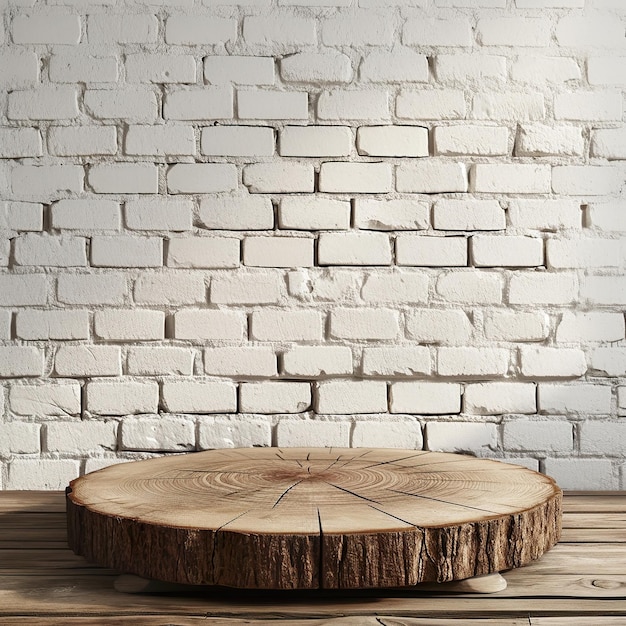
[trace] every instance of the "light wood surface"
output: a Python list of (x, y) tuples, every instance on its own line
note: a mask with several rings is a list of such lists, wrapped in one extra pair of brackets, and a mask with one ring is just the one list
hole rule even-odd
[(175, 583), (268, 589), (338, 589), (412, 586), (419, 583), (460, 580), (522, 566), (536, 559), (559, 540), (562, 493), (552, 479), (517, 465), (460, 455), (411, 450), (306, 448), (249, 448), (178, 455), (110, 467), (73, 481), (67, 495), (70, 546), (93, 562), (150, 579)]

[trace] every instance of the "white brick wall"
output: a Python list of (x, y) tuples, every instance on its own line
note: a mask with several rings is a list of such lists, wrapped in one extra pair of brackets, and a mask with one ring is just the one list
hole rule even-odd
[(572, 0), (172, 0), (136, 1), (21, 0), (0, 5), (0, 385), (0, 483), (4, 489), (61, 489), (76, 475), (126, 458), (125, 450), (163, 453), (252, 445), (386, 446), (461, 451), (518, 462), (555, 476), (566, 489), (626, 488), (624, 465), (626, 402), (626, 241), (624, 92), (626, 81), (623, 15), (616, 1)]

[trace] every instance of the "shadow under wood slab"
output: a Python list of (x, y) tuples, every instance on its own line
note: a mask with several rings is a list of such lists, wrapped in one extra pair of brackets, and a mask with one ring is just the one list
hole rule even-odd
[(489, 460), (451, 454), (395, 449), (279, 448), (250, 448), (201, 452), (112, 466), (72, 481), (66, 495), (69, 544), (75, 552), (99, 564), (150, 579), (174, 583), (258, 589), (341, 589), (409, 587), (423, 582), (441, 582), (464, 579), (518, 567), (535, 560), (558, 541), (560, 535), (562, 492), (552, 479), (522, 467)]

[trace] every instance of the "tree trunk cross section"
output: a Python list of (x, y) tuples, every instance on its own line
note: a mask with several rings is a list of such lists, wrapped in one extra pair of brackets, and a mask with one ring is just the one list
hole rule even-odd
[(562, 492), (552, 479), (517, 465), (453, 454), (394, 449), (282, 448), (248, 448), (208, 451), (115, 465), (74, 480), (67, 490), (68, 538), (72, 549), (92, 562), (151, 579), (175, 583), (266, 589), (337, 589), (407, 587), (423, 582), (440, 582), (463, 579), (522, 566), (538, 558), (560, 538)]

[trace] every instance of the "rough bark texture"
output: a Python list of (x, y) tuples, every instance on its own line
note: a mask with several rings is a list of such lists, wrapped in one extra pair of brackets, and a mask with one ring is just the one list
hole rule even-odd
[(67, 491), (68, 541), (74, 551), (97, 563), (148, 578), (188, 584), (273, 589), (405, 587), (422, 582), (456, 580), (521, 566), (539, 557), (560, 538), (562, 492), (550, 478), (518, 466), (458, 455), (400, 450), (352, 449), (247, 449), (199, 453), (114, 466), (73, 481)]

